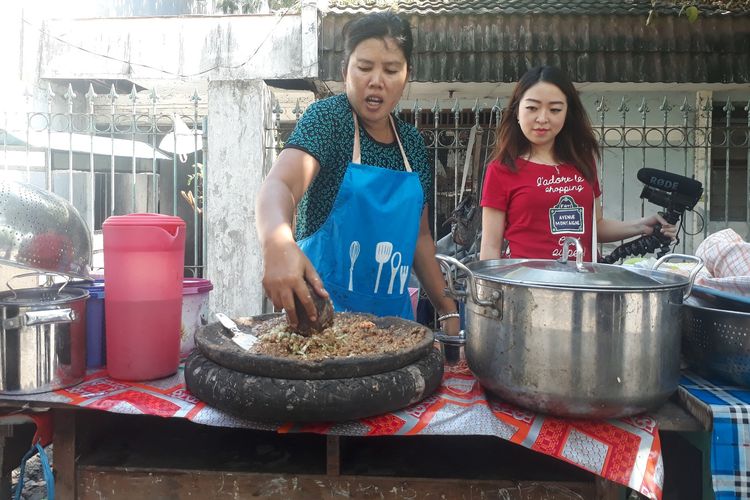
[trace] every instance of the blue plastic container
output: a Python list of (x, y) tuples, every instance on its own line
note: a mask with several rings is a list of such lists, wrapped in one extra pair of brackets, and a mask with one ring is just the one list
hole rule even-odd
[(78, 288), (86, 289), (89, 293), (86, 312), (86, 368), (98, 368), (104, 366), (106, 362), (106, 352), (104, 310), (104, 298), (105, 296), (103, 280), (96, 280), (93, 284), (89, 283), (79, 284), (74, 285)]

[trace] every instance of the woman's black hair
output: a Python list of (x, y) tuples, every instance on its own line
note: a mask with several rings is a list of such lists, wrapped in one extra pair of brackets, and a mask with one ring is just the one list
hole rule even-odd
[(410, 24), (407, 20), (390, 11), (371, 13), (350, 21), (343, 27), (344, 49), (344, 57), (342, 61), (342, 69), (345, 70), (352, 53), (360, 43), (368, 39), (374, 38), (383, 40), (391, 37), (396, 43), (403, 53), (407, 64), (407, 69), (411, 69), (411, 59), (413, 47), (413, 41)]
[(498, 125), (496, 147), (492, 157), (507, 165), (511, 170), (516, 171), (515, 159), (530, 151), (530, 144), (524, 135), (518, 122), (518, 112), (521, 99), (528, 89), (540, 82), (547, 82), (558, 87), (566, 97), (567, 103), (566, 119), (563, 127), (555, 139), (555, 155), (559, 161), (573, 164), (589, 182), (594, 180), (596, 169), (596, 161), (599, 157), (598, 143), (594, 135), (590, 120), (584, 108), (577, 91), (565, 74), (559, 68), (552, 66), (539, 66), (529, 70), (521, 77), (514, 90), (509, 103)]

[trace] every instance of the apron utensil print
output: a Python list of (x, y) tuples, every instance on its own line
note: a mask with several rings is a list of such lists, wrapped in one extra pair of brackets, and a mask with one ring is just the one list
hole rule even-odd
[(353, 271), (355, 263), (359, 255), (360, 251), (360, 246), (359, 241), (354, 240), (350, 245), (349, 255), (350, 259), (349, 277), (349, 281), (348, 290), (353, 292)]
[(409, 275), (409, 266), (401, 266), (400, 271), (400, 292), (398, 292), (402, 294), (404, 293), (404, 289), (408, 279)]
[(374, 293), (378, 293), (379, 286), (383, 265), (390, 260), (393, 248), (393, 244), (390, 242), (384, 241), (386, 242), (379, 242), (376, 247), (375, 255), (375, 259), (378, 264), (378, 268), (377, 277), (375, 282)]
[[(393, 253), (391, 260), (391, 275), (388, 290), (389, 295), (393, 293), (393, 287), (395, 279), (401, 265), (401, 253), (397, 251)], [(398, 257), (398, 259), (395, 258)]]

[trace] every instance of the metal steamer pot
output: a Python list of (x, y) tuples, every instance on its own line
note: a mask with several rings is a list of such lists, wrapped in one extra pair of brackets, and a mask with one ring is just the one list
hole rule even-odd
[(0, 394), (20, 395), (52, 391), (79, 383), (84, 377), (86, 368), (85, 333), (86, 301), (89, 295), (85, 289), (66, 287), (67, 282), (61, 286), (57, 285), (34, 288), (16, 289), (0, 293)]
[[(465, 356), (470, 369), (484, 387), (507, 401), (535, 411), (566, 417), (611, 418), (632, 415), (659, 407), (676, 390), (680, 374), (681, 304), (690, 293), (693, 279), (702, 265), (698, 257), (674, 254), (660, 258), (651, 270), (629, 269), (614, 265), (583, 263), (580, 243), (575, 238), (566, 238), (561, 260), (495, 260), (472, 262), (467, 267), (452, 257), (437, 255), (441, 265), (447, 272), (449, 292), (454, 297), (465, 301)], [(657, 270), (665, 260), (677, 258), (699, 262), (689, 277)], [(465, 274), (463, 289), (458, 289), (451, 278), (453, 266)], [(566, 261), (571, 244), (578, 248), (576, 263)]]

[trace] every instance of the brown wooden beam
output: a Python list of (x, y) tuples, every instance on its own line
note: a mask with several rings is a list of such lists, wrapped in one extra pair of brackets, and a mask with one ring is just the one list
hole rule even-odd
[(330, 476), (339, 476), (341, 468), (340, 455), (340, 436), (328, 435), (326, 437), (326, 473)]
[(54, 435), (53, 439), (54, 449), (55, 488), (56, 498), (63, 500), (76, 500), (76, 474), (76, 410), (69, 410), (53, 409), (53, 421)]
[(342, 498), (407, 498), (416, 500), (429, 498), (538, 500), (556, 498), (571, 498), (564, 493), (573, 492), (585, 499), (595, 498), (595, 483), (571, 482), (531, 482), (418, 478), (371, 476), (338, 476), (228, 472), (200, 470), (190, 470), (117, 468), (81, 465), (78, 474), (78, 490), (80, 500), (121, 500), (137, 498), (199, 498), (203, 500), (218, 500), (242, 498), (274, 498), (294, 500), (324, 500)]
[(595, 489), (596, 493), (595, 500), (620, 500), (623, 496), (622, 492), (626, 489), (625, 487), (597, 476), (595, 480)]

